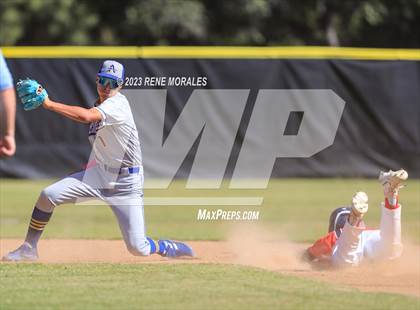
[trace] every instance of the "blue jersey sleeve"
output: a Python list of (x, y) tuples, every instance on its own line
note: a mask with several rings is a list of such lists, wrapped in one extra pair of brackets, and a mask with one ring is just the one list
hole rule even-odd
[(6, 89), (10, 88), (14, 86), (13, 81), (13, 79), (6, 62), (0, 50), (0, 91)]

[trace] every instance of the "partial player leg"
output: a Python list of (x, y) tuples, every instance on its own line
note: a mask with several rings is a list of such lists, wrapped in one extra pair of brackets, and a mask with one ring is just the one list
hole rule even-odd
[(85, 171), (81, 171), (65, 178), (49, 186), (42, 191), (34, 208), (32, 214), (24, 244), (14, 251), (3, 257), (3, 260), (15, 261), (30, 260), (36, 260), (38, 257), (37, 248), (37, 244), (45, 227), (49, 220), (55, 207), (61, 204), (68, 203), (73, 203), (79, 198), (101, 198), (99, 191), (84, 182), (84, 177)]
[(336, 266), (345, 266), (358, 265), (363, 258), (363, 249), (361, 240), (364, 227), (362, 219), (368, 208), (368, 196), (363, 192), (357, 192), (352, 199), (352, 203), (351, 212), (347, 221), (344, 226), (340, 236), (337, 241), (333, 249), (332, 258), (332, 263)]
[(398, 204), (398, 197), (399, 189), (403, 188), (402, 183), (409, 177), (405, 170), (391, 171), (380, 173), (379, 180), (383, 186), (384, 190), (384, 201), (381, 205), (381, 221), (379, 230), (368, 230), (363, 232), (364, 246), (364, 252), (366, 257), (373, 260), (384, 260), (396, 258), (400, 256), (402, 252), (401, 233), (401, 205)]
[(402, 182), (408, 179), (408, 173), (402, 169), (401, 170), (395, 171), (381, 172), (379, 178), (379, 179), (383, 186), (385, 199), (381, 206), (382, 211), (381, 215), (380, 230), (380, 237), (379, 242), (375, 245), (375, 249), (373, 252), (374, 258), (381, 259), (391, 259), (399, 257), (402, 253), (401, 230), (401, 206), (398, 201), (399, 190), (403, 187)]
[(119, 226), (128, 251), (132, 254), (138, 256), (147, 256), (155, 253), (167, 257), (194, 256), (191, 248), (187, 245), (183, 243), (170, 240), (160, 240), (156, 241), (146, 236), (144, 220), (143, 203), (143, 198), (140, 196), (136, 197), (130, 196), (126, 197), (122, 196), (115, 196), (107, 199), (107, 200), (118, 220)]
[(109, 190), (104, 190), (102, 193), (108, 203), (111, 207), (118, 220), (120, 229), (128, 250), (132, 255), (144, 256), (156, 253), (166, 257), (193, 256), (192, 249), (187, 245), (183, 243), (170, 240), (161, 240), (155, 241), (146, 237), (143, 203), (143, 194), (142, 190), (143, 178), (142, 174), (131, 174), (129, 175), (120, 175), (117, 180), (115, 189)]
[(134, 196), (123, 197), (125, 196), (114, 197), (108, 198), (107, 201), (110, 205), (112, 210), (118, 221), (121, 232), (128, 251), (132, 254), (138, 256), (148, 256), (157, 250), (152, 249), (150, 241), (147, 238), (145, 232), (143, 205), (143, 199), (140, 195), (136, 197)]

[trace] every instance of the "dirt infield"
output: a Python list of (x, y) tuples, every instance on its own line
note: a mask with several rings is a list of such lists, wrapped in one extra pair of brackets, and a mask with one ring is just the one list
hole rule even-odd
[[(271, 241), (262, 243), (246, 240), (249, 246), (244, 251), (243, 242), (233, 239), (225, 242), (207, 241), (188, 242), (194, 249), (197, 258), (189, 259), (169, 259), (154, 255), (147, 257), (134, 257), (126, 249), (123, 241), (117, 240), (42, 240), (39, 245), (40, 263), (140, 263), (214, 263), (250, 265), (285, 274), (346, 285), (366, 291), (376, 291), (389, 292), (420, 296), (420, 254), (420, 248), (416, 246), (406, 248), (406, 255), (398, 261), (381, 264), (371, 264), (360, 267), (343, 270), (314, 270), (307, 264), (300, 261), (297, 257), (305, 247), (305, 245), (286, 242)], [(0, 255), (2, 256), (19, 245), (22, 240), (4, 239), (0, 241)]]

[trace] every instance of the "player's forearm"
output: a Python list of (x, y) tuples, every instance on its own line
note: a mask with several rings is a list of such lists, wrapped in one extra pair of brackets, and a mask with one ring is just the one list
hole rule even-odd
[(69, 105), (53, 101), (48, 98), (44, 102), (43, 107), (49, 110), (57, 113), (75, 121), (83, 123), (89, 123), (95, 120), (91, 116), (90, 110), (82, 107)]
[(5, 90), (0, 91), (0, 101), (2, 113), (1, 114), (1, 136), (10, 136), (14, 137), (15, 133), (15, 121), (16, 105), (15, 92), (13, 87)]

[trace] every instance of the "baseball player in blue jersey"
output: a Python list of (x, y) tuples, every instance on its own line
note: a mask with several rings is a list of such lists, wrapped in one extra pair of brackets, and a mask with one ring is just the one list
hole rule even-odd
[(0, 158), (13, 156), (16, 150), (15, 137), (15, 119), (16, 103), (14, 85), (12, 76), (0, 49), (0, 52), (0, 125)]
[(127, 98), (119, 92), (122, 87), (124, 76), (124, 66), (116, 61), (108, 60), (103, 63), (96, 77), (98, 98), (93, 108), (88, 109), (81, 107), (68, 105), (53, 101), (48, 96), (47, 92), (36, 81), (28, 79), (17, 83), (17, 91), (25, 110), (30, 110), (41, 106), (76, 121), (83, 123), (90, 123), (89, 134), (89, 139), (92, 145), (92, 150), (90, 164), (85, 170), (72, 174), (49, 186), (42, 191), (34, 208), (24, 243), (17, 249), (4, 256), (3, 260), (12, 261), (36, 260), (38, 258), (37, 245), (39, 239), (55, 208), (63, 203), (75, 203), (82, 200), (98, 199), (105, 202), (110, 206), (118, 221), (120, 229), (128, 251), (134, 255), (145, 256), (156, 253), (168, 257), (193, 256), (193, 251), (188, 245), (170, 240), (160, 240), (156, 241), (146, 237), (144, 223), (143, 200), (143, 171), (141, 151), (137, 128)]

